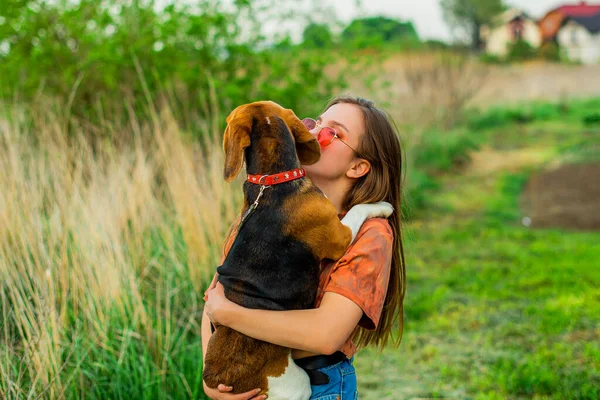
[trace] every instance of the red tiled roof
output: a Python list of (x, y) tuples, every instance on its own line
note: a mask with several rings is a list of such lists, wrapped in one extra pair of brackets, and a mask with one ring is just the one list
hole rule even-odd
[(560, 11), (566, 16), (572, 17), (591, 16), (600, 13), (600, 5), (590, 5), (583, 1), (576, 5), (565, 5), (557, 8), (556, 10)]

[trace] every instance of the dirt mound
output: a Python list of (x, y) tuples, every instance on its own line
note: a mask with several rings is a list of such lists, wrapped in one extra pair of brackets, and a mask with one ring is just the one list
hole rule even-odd
[(552, 170), (542, 172), (532, 176), (527, 184), (521, 199), (521, 206), (526, 216), (522, 222), (533, 227), (551, 227), (587, 230), (600, 230), (600, 162), (586, 164), (577, 164), (565, 165)]

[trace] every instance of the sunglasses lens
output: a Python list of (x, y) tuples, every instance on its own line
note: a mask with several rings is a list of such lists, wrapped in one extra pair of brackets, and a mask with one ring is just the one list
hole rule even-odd
[(309, 131), (314, 129), (316, 126), (316, 121), (310, 118), (306, 118), (302, 120), (302, 122), (304, 125)]
[(317, 138), (318, 141), (321, 146), (326, 146), (330, 144), (333, 140), (335, 136), (336, 133), (334, 129), (329, 127), (323, 127), (320, 131)]

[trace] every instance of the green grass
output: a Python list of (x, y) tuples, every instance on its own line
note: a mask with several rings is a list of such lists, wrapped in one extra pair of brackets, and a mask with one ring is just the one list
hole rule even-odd
[[(600, 127), (581, 124), (579, 117), (587, 113), (574, 105), (566, 115), (547, 113), (547, 118), (537, 117), (526, 123), (495, 123), (477, 131), (485, 144), (498, 151), (549, 149), (538, 165), (530, 165), (517, 172), (495, 171), (488, 174), (462, 176), (452, 173), (440, 178), (440, 185), (422, 219), (408, 224), (406, 246), (408, 286), (404, 340), (399, 349), (387, 349), (381, 354), (372, 349), (361, 350), (356, 359), (360, 391), (362, 399), (457, 398), (492, 399), (520, 398), (557, 399), (600, 399), (600, 232), (578, 232), (555, 229), (534, 230), (521, 225), (522, 213), (518, 206), (520, 194), (531, 173), (551, 163), (562, 162), (581, 162), (599, 158), (597, 150)], [(584, 108), (599, 105), (595, 100), (582, 103)]]

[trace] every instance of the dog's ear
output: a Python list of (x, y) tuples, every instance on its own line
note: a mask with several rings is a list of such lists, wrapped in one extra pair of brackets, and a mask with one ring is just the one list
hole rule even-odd
[(306, 165), (310, 165), (316, 163), (320, 157), (320, 146), (317, 140), (297, 117), (292, 110), (288, 110), (289, 112), (286, 116), (285, 121), (294, 136), (297, 154), (301, 164)]
[(231, 182), (239, 173), (242, 167), (244, 160), (244, 149), (250, 145), (250, 136), (253, 120), (253, 116), (246, 107), (240, 106), (230, 113), (226, 120), (227, 126), (224, 134), (223, 145), (225, 154), (224, 173), (224, 178), (227, 182)]

